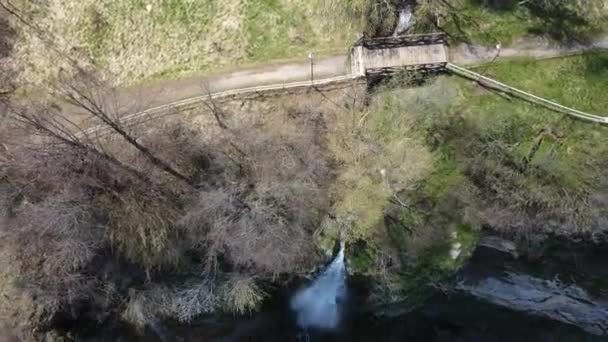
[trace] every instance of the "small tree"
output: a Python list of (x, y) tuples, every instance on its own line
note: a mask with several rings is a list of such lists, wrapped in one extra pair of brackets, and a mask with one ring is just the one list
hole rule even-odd
[(122, 122), (122, 117), (126, 113), (121, 113), (118, 109), (121, 105), (115, 100), (118, 98), (113, 88), (109, 87), (102, 81), (90, 74), (81, 71), (77, 78), (73, 79), (71, 78), (60, 83), (58, 89), (58, 93), (69, 103), (82, 110), (87, 114), (96, 119), (107, 129), (123, 138), (126, 142), (137, 150), (151, 162), (151, 164), (190, 186), (194, 187), (194, 181), (179, 171), (168, 162), (155, 154), (148, 148), (142, 144), (131, 134)]

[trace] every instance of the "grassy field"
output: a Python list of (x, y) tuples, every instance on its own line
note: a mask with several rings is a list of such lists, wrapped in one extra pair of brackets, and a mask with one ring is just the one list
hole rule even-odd
[[(355, 26), (347, 21), (336, 21), (336, 16), (328, 13), (324, 0), (227, 0), (165, 0), (73, 1), (51, 0), (42, 3), (28, 3), (26, 8), (32, 19), (44, 31), (52, 33), (57, 47), (63, 52), (88, 61), (117, 75), (119, 83), (130, 83), (152, 78), (173, 78), (214, 69), (219, 69), (274, 59), (305, 58), (307, 51), (313, 51), (319, 54), (337, 51), (345, 51), (354, 39)], [(19, 47), (19, 59), (32, 70), (21, 77), (31, 80), (49, 73), (57, 63), (49, 57), (48, 52), (35, 37), (25, 34), (25, 44)]]
[[(474, 93), (462, 80), (454, 80), (467, 96), (467, 116), (489, 130), (493, 129), (512, 149), (514, 158), (521, 159), (527, 154), (532, 143), (539, 131), (546, 127), (550, 127), (563, 136), (558, 142), (545, 138), (531, 163), (541, 168), (549, 168), (556, 186), (569, 193), (588, 192), (601, 177), (600, 165), (607, 162), (606, 158), (608, 138), (606, 128), (601, 126), (582, 122), (558, 113), (517, 100), (510, 101), (484, 91), (480, 95), (477, 89)], [(608, 53), (600, 52), (565, 58), (542, 61), (520, 60), (498, 63), (488, 69), (487, 74), (501, 81), (534, 94), (583, 111), (607, 117), (608, 99), (605, 95), (608, 88)]]
[(487, 74), (491, 77), (495, 77), (503, 82), (543, 97), (555, 100), (564, 105), (573, 107), (577, 109), (601, 115), (607, 115), (608, 99), (605, 95), (608, 88), (608, 53), (599, 52), (576, 56), (538, 61), (527, 59), (521, 59), (496, 63), (488, 68)]

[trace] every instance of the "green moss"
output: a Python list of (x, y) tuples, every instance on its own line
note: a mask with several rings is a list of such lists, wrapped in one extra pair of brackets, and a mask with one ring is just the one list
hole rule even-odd
[[(414, 267), (403, 272), (399, 276), (398, 285), (401, 298), (404, 302), (404, 305), (413, 309), (420, 304), (433, 292), (429, 290), (429, 286), (437, 284), (452, 275), (461, 268), (471, 255), (475, 248), (478, 240), (478, 232), (473, 229), (468, 225), (464, 224), (458, 224), (456, 231), (456, 239), (453, 241), (444, 241), (438, 244), (428, 251), (426, 255), (420, 263)], [(455, 242), (461, 243), (461, 254), (454, 260), (450, 255), (451, 245)]]
[(376, 260), (377, 254), (377, 247), (371, 245), (369, 241), (363, 240), (356, 240), (346, 248), (347, 254), (348, 266), (350, 274), (366, 274), (369, 270), (373, 268), (373, 264)]
[[(478, 232), (473, 229), (470, 225), (462, 223), (456, 226), (455, 234), (455, 238), (438, 245), (430, 251), (421, 265), (430, 269), (433, 276), (435, 276), (430, 278), (435, 281), (448, 275), (452, 272), (458, 270), (472, 253), (478, 241)], [(452, 244), (457, 242), (461, 244), (461, 252), (457, 258), (453, 259), (450, 254)]]

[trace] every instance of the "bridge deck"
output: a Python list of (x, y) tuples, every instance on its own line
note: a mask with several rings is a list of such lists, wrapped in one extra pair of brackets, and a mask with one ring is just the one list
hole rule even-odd
[(377, 39), (363, 39), (359, 41), (353, 49), (351, 57), (352, 68), (352, 72), (360, 74), (381, 73), (386, 73), (402, 69), (411, 70), (441, 68), (445, 67), (448, 61), (448, 56), (445, 44), (444, 36), (440, 34), (430, 34), (426, 35), (419, 35), (381, 38)]

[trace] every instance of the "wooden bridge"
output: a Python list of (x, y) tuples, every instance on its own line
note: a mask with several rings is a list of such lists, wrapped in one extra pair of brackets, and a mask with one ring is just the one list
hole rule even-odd
[(371, 77), (379, 75), (386, 75), (400, 71), (446, 71), (475, 81), (484, 86), (537, 105), (542, 106), (553, 111), (563, 113), (585, 121), (602, 124), (608, 124), (608, 117), (591, 114), (576, 110), (507, 85), (449, 62), (445, 35), (441, 33), (424, 34), (378, 38), (362, 38), (357, 41), (351, 51), (351, 74), (363, 77)]
[(403, 70), (413, 71), (430, 70), (444, 70), (448, 62), (448, 56), (445, 35), (442, 33), (433, 33), (431, 34), (425, 34), (378, 38), (362, 38), (357, 41), (351, 51), (351, 73), (367, 76), (381, 74), (387, 74)]

